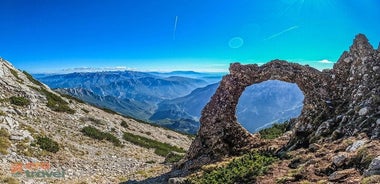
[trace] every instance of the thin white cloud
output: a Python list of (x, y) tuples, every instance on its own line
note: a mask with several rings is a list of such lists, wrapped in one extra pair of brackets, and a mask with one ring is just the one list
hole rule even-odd
[(272, 35), (264, 39), (265, 40), (269, 40), (279, 36), (285, 33), (299, 28), (299, 26), (295, 25), (297, 26), (293, 26), (286, 29), (282, 31)]
[(320, 61), (317, 62), (325, 64), (330, 64), (335, 63), (326, 59), (324, 59)]
[(173, 39), (174, 41), (176, 37), (176, 33), (178, 21), (178, 16), (176, 16), (175, 19), (173, 33)]
[(109, 71), (121, 71), (130, 70), (134, 70), (133, 68), (129, 68), (125, 66), (118, 66), (114, 67), (81, 67), (71, 68), (63, 69), (60, 71), (65, 72), (92, 72)]

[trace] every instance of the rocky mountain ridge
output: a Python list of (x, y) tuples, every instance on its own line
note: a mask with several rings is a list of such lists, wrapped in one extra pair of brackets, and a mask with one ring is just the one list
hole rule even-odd
[[(191, 141), (188, 136), (165, 129), (138, 122), (114, 113), (110, 113), (81, 102), (61, 96), (50, 89), (45, 85), (33, 79), (30, 75), (15, 68), (6, 60), (0, 58), (0, 167), (0, 182), (47, 183), (115, 183), (131, 180), (137, 180), (156, 175), (170, 170), (170, 164), (165, 163), (165, 157), (158, 155), (153, 148), (140, 146), (125, 139), (125, 133), (133, 137), (138, 136), (165, 144), (187, 149)], [(27, 165), (50, 162), (50, 171), (65, 171), (65, 178), (47, 178), (31, 177), (24, 173), (30, 170), (23, 170), (19, 174), (14, 172), (15, 164), (24, 164), (24, 169)], [(92, 139), (90, 135), (103, 137), (96, 137), (103, 140)], [(95, 135), (90, 132), (94, 133), (94, 127), (99, 132)], [(86, 129), (88, 134), (84, 134)]]
[[(148, 120), (156, 108), (156, 104), (166, 99), (170, 99), (186, 95), (190, 93), (195, 88), (206, 86), (208, 84), (205, 80), (178, 76), (162, 76), (151, 73), (131, 71), (116, 71), (112, 72), (102, 72), (74, 73), (44, 76), (42, 75), (37, 75), (38, 79), (46, 84), (53, 89), (57, 89), (58, 88), (68, 94), (80, 98), (89, 103), (98, 105), (102, 107), (108, 108), (126, 115), (139, 119)], [(110, 100), (111, 103), (106, 100), (106, 98)], [(116, 103), (113, 107), (112, 103)]]
[[(230, 74), (226, 75), (211, 100), (202, 111), (201, 126), (198, 135), (191, 145), (185, 159), (176, 167), (185, 175), (202, 168), (206, 165), (224, 160), (229, 157), (238, 156), (251, 150), (266, 147), (274, 147), (278, 153), (288, 153), (301, 156), (297, 159), (293, 158), (291, 162), (300, 163), (294, 166), (285, 160), (276, 163), (279, 171), (273, 170), (258, 183), (271, 183), (276, 182), (276, 177), (285, 177), (288, 170), (295, 169), (301, 173), (301, 177), (281, 180), (287, 183), (297, 183), (303, 180), (314, 182), (324, 181), (329, 182), (358, 183), (363, 177), (380, 174), (380, 166), (379, 162), (380, 152), (379, 148), (380, 116), (380, 51), (374, 49), (363, 34), (358, 34), (355, 39), (349, 51), (344, 52), (332, 70), (319, 71), (311, 67), (279, 60), (275, 60), (261, 66), (255, 65), (242, 65), (238, 63), (230, 64)], [(264, 81), (273, 79), (296, 83), (305, 95), (304, 105), (301, 115), (293, 122), (291, 131), (283, 139), (282, 143), (262, 140), (258, 134), (253, 135), (246, 131), (237, 121), (235, 113), (238, 99), (247, 86)]]

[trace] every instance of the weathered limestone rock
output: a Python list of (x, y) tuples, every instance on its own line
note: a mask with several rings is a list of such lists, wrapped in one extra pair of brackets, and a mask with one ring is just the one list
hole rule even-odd
[(199, 168), (203, 165), (218, 161), (227, 156), (239, 155), (255, 147), (259, 147), (258, 140), (238, 123), (235, 112), (239, 98), (247, 86), (269, 80), (281, 80), (287, 82), (296, 83), (305, 95), (304, 105), (301, 115), (296, 119), (292, 137), (285, 149), (294, 149), (300, 147), (307, 147), (318, 140), (335, 139), (365, 132), (370, 138), (379, 138), (380, 125), (376, 122), (379, 112), (380, 100), (376, 100), (380, 95), (380, 73), (373, 70), (373, 66), (380, 66), (380, 54), (369, 43), (363, 34), (357, 35), (349, 52), (344, 52), (332, 70), (319, 71), (307, 65), (305, 66), (280, 60), (275, 60), (261, 66), (255, 64), (245, 65), (234, 63), (230, 65), (230, 74), (224, 76), (216, 92), (202, 112), (200, 129), (188, 152), (184, 161), (177, 167), (187, 171)]
[(370, 164), (368, 169), (364, 172), (364, 176), (379, 175), (380, 175), (380, 156), (376, 157), (375, 160), (374, 158)]
[(346, 153), (341, 153), (337, 155), (332, 158), (332, 161), (335, 166), (340, 167), (344, 164), (348, 157), (348, 154)]
[(366, 140), (359, 140), (353, 143), (353, 144), (348, 147), (347, 147), (346, 151), (349, 152), (353, 152), (360, 148), (362, 146), (368, 141)]
[(34, 141), (34, 139), (30, 132), (26, 130), (21, 130), (17, 131), (13, 131), (11, 134), (10, 139), (12, 140), (16, 140), (18, 141), (23, 140), (27, 138), (32, 141)]
[(343, 180), (351, 175), (353, 175), (357, 173), (358, 172), (354, 169), (347, 169), (345, 170), (337, 171), (331, 174), (328, 179), (330, 180), (328, 181), (335, 181), (333, 182), (343, 181)]
[(186, 183), (185, 180), (185, 178), (171, 178), (168, 180), (168, 184), (182, 184)]

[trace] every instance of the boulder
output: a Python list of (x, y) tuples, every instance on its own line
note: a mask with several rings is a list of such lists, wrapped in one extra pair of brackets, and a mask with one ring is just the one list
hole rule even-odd
[(380, 175), (380, 156), (379, 156), (374, 159), (372, 161), (369, 166), (367, 170), (365, 170), (364, 175), (364, 176), (379, 175)]

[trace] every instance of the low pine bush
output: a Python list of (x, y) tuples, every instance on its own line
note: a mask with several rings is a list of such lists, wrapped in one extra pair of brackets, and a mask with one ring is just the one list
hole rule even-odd
[(126, 121), (122, 120), (121, 124), (120, 125), (125, 128), (128, 128), (129, 127)]
[(48, 107), (52, 110), (58, 112), (65, 112), (70, 114), (74, 114), (75, 112), (75, 110), (71, 109), (68, 105), (68, 103), (59, 96), (47, 90), (42, 86), (39, 88), (31, 86), (30, 87), (40, 92), (46, 96), (48, 102), (47, 103), (47, 107)]
[(21, 97), (13, 96), (9, 98), (11, 104), (13, 104), (19, 106), (26, 106), (30, 104), (31, 103), (30, 100), (24, 97)]
[(55, 153), (59, 151), (59, 144), (53, 140), (47, 137), (38, 137), (37, 139), (37, 143), (40, 147), (41, 149), (51, 152)]
[(0, 154), (3, 154), (4, 155), (8, 153), (7, 150), (11, 145), (11, 143), (9, 139), (10, 134), (8, 132), (5, 128), (1, 128), (0, 131)]
[(178, 153), (183, 153), (186, 151), (181, 148), (164, 143), (151, 139), (137, 135), (131, 133), (125, 132), (124, 133), (123, 138), (125, 139), (124, 140), (128, 141), (136, 145), (147, 148), (151, 148), (155, 149), (154, 153), (160, 156), (166, 157), (171, 151), (180, 152)]
[(277, 157), (271, 156), (263, 155), (257, 152), (251, 152), (239, 158), (237, 158), (232, 161), (227, 165), (223, 167), (219, 167), (213, 170), (209, 171), (205, 171), (205, 173), (201, 176), (190, 178), (188, 179), (188, 183), (199, 184), (205, 184), (234, 183), (255, 183), (256, 177), (265, 174), (271, 164), (277, 160)]
[(289, 123), (287, 122), (285, 122), (281, 124), (273, 124), (273, 126), (265, 129), (260, 130), (259, 133), (261, 137), (261, 138), (266, 139), (273, 139), (277, 138), (282, 135), (286, 132), (289, 125)]
[(116, 146), (121, 147), (122, 145), (119, 139), (112, 134), (107, 132), (103, 132), (94, 127), (90, 126), (85, 126), (87, 127), (82, 128), (81, 132), (85, 135), (94, 139), (101, 140), (106, 140), (113, 143)]

